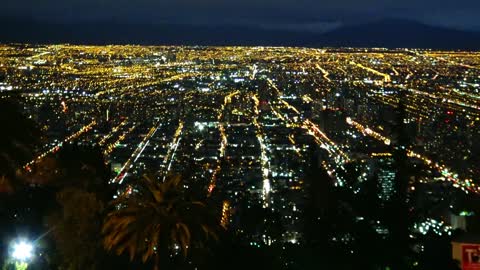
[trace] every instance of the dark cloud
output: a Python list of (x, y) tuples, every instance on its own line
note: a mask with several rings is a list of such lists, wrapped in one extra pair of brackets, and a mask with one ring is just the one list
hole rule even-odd
[(162, 23), (167, 22), (219, 24), (238, 24), (257, 25), (265, 28), (318, 31), (344, 23), (360, 22), (374, 18), (390, 17), (411, 19), (437, 25), (466, 29), (480, 30), (480, 24), (476, 14), (480, 11), (480, 1), (476, 0), (331, 0), (186, 0), (44, 0), (2, 0), (1, 16), (21, 16), (60, 21), (72, 21), (108, 19), (136, 22)]

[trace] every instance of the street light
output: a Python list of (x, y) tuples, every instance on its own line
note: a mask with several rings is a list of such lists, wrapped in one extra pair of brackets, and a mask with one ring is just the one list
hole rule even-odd
[(13, 259), (18, 261), (25, 262), (31, 258), (32, 258), (33, 254), (33, 248), (34, 250), (33, 244), (30, 243), (24, 240), (20, 240), (12, 244), (12, 253), (11, 255)]
[(23, 239), (19, 239), (11, 243), (10, 250), (10, 258), (7, 260), (6, 265), (13, 266), (13, 269), (20, 270), (27, 270), (29, 262), (33, 259), (34, 255), (34, 242), (27, 241)]
[[(35, 247), (38, 246), (37, 242), (46, 236), (55, 229), (56, 225), (49, 230), (44, 233), (34, 240), (30, 241), (24, 238), (19, 238), (11, 242), (9, 249), (9, 257), (4, 264), (8, 267), (10, 267), (13, 265), (13, 269), (20, 270), (26, 270), (30, 262), (35, 259)], [(4, 267), (1, 269), (5, 269), (5, 266)], [(8, 268), (6, 269), (12, 269)]]

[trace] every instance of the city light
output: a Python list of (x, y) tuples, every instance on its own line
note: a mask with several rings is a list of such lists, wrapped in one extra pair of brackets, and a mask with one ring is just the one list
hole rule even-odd
[(205, 128), (205, 124), (199, 122), (195, 122), (194, 125), (199, 131), (203, 131)]
[[(165, 46), (113, 45), (105, 46), (2, 44), (0, 48), (0, 95), (18, 97), (19, 108), (39, 129), (38, 140), (17, 145), (28, 153), (17, 160), (12, 158), (13, 171), (33, 188), (48, 188), (56, 185), (48, 173), (58, 177), (95, 177), (98, 172), (107, 179), (117, 198), (130, 197), (141, 192), (137, 185), (142, 176), (151, 174), (160, 182), (169, 175), (181, 174), (185, 193), (212, 200), (216, 224), (246, 239), (255, 248), (272, 244), (302, 246), (308, 239), (304, 232), (306, 211), (311, 199), (329, 200), (328, 209), (341, 206), (349, 220), (369, 226), (382, 238), (394, 232), (381, 217), (373, 217), (356, 209), (367, 195), (380, 200), (374, 207), (383, 208), (394, 202), (399, 187), (396, 182), (405, 160), (405, 177), (410, 213), (426, 210), (421, 217), (408, 225), (412, 237), (428, 237), (430, 233), (450, 235), (454, 219), (459, 224), (479, 214), (464, 203), (463, 195), (474, 196), (480, 194), (478, 151), (476, 143), (480, 138), (479, 52), (370, 48), (339, 48), (208, 46)], [(34, 258), (34, 247), (24, 240), (12, 248), (11, 258), (24, 261)], [(327, 238), (348, 245), (357, 241), (352, 233)], [(12, 192), (16, 189), (5, 176), (0, 183), (0, 191)], [(258, 210), (267, 217), (253, 218), (252, 225), (245, 226), (244, 219)], [(322, 196), (328, 193), (331, 188), (335, 196)]]

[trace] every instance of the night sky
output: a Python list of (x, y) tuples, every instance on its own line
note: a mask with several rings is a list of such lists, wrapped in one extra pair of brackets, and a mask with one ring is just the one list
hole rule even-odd
[(59, 22), (82, 22), (87, 21), (110, 20), (132, 23), (147, 23), (151, 24), (174, 23), (202, 25), (229, 25), (252, 26), (266, 29), (285, 30), (298, 30), (316, 32), (322, 32), (336, 28), (342, 25), (362, 23), (372, 20), (387, 18), (406, 19), (417, 21), (435, 26), (444, 26), (463, 30), (480, 31), (480, 20), (478, 16), (480, 9), (480, 0), (474, 0), (363, 0), (232, 0), (228, 1), (216, 0), (61, 0), (2, 0), (0, 15), (3, 18), (26, 18)]

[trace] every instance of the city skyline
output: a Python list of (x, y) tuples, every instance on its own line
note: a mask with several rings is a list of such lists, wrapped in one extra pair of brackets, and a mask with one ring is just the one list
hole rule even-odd
[[(37, 149), (37, 157), (23, 166), (26, 172), (41, 168), (44, 160), (72, 142), (100, 147), (108, 164), (112, 166), (111, 184), (122, 184), (150, 172), (157, 172), (161, 179), (169, 174), (192, 170), (192, 176), (205, 192), (212, 193), (221, 184), (220, 192), (229, 194), (230, 207), (234, 207), (238, 194), (251, 193), (247, 197), (267, 207), (280, 204), (270, 195), (285, 190), (305, 193), (304, 179), (311, 151), (317, 152), (323, 161), (321, 166), (334, 180), (336, 186), (355, 190), (356, 185), (378, 173), (383, 187), (380, 197), (391, 198), (394, 191), (395, 167), (393, 157), (401, 142), (396, 130), (396, 110), (402, 104), (406, 105), (405, 127), (409, 137), (406, 155), (425, 175), (415, 181), (434, 187), (440, 182), (466, 193), (480, 193), (480, 188), (475, 180), (480, 170), (476, 162), (478, 149), (473, 143), (478, 136), (479, 113), (477, 68), (480, 61), (480, 54), (472, 52), (370, 49), (321, 49), (253, 47), (93, 46), (57, 45), (45, 46), (14, 45), (2, 47), (3, 79), (0, 88), (3, 94), (21, 97), (26, 114), (41, 125), (49, 143)], [(357, 180), (348, 179), (347, 163), (354, 168)]]

